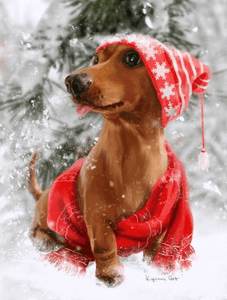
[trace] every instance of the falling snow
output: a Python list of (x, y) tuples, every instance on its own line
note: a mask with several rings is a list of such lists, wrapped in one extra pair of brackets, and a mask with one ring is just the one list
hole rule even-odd
[[(199, 119), (197, 107), (190, 115), (184, 114), (166, 128), (166, 135), (185, 165), (191, 188), (191, 203), (195, 229), (192, 244), (196, 251), (196, 256), (191, 269), (182, 273), (166, 274), (145, 264), (142, 260), (142, 253), (122, 260), (125, 267), (125, 280), (122, 285), (114, 289), (103, 286), (95, 278), (95, 264), (90, 265), (85, 276), (72, 276), (70, 272), (59, 271), (51, 265), (42, 261), (29, 240), (28, 231), (32, 218), (34, 202), (23, 188), (18, 192), (17, 186), (23, 187), (25, 174), (23, 172), (28, 161), (24, 149), (26, 144), (30, 152), (45, 141), (45, 151), (52, 151), (49, 141), (48, 131), (51, 127), (47, 110), (42, 121), (33, 121), (24, 129), (17, 128), (17, 133), (11, 130), (10, 112), (1, 114), (0, 135), (0, 230), (0, 300), (75, 300), (126, 299), (135, 300), (139, 299), (176, 300), (227, 300), (227, 261), (224, 254), (227, 245), (226, 180), (226, 98), (227, 92), (225, 83), (227, 78), (226, 33), (227, 24), (226, 17), (226, 0), (197, 1), (198, 7), (193, 14), (200, 22), (191, 21), (191, 38), (201, 43), (202, 60), (209, 62), (215, 75), (205, 102), (205, 131), (211, 164), (209, 172), (198, 172), (197, 157), (201, 146), (199, 137), (200, 127), (196, 125)], [(24, 63), (27, 53), (14, 56), (21, 47), (20, 36), (27, 41), (31, 38), (31, 33), (27, 32), (40, 20), (50, 1), (9, 0), (0, 2), (0, 29), (14, 25), (13, 31), (5, 34), (8, 38), (6, 45), (0, 41), (0, 54), (10, 53), (7, 63), (0, 57), (0, 90), (2, 98), (5, 85), (5, 67), (14, 71)], [(48, 99), (56, 112), (56, 118), (61, 118), (61, 122), (74, 120), (74, 112), (63, 92)], [(24, 90), (28, 89), (39, 76), (42, 69), (43, 58), (32, 50), (28, 59), (34, 62), (34, 74), (29, 74), (29, 64), (18, 78), (25, 78)], [(147, 60), (156, 58), (157, 51), (142, 40), (137, 40), (139, 47), (143, 46), (145, 56)], [(163, 63), (154, 65), (153, 72), (157, 79), (165, 80), (169, 71)], [(173, 86), (167, 83), (161, 89), (162, 97), (168, 101), (174, 94)], [(178, 108), (170, 105), (164, 110), (171, 119)], [(24, 153), (24, 161), (18, 162), (17, 153)], [(70, 46), (76, 46), (77, 39), (70, 41)], [(97, 130), (96, 125), (89, 121), (92, 129)], [(114, 182), (110, 182), (110, 189), (114, 189)], [(9, 19), (4, 24), (4, 18), (8, 14)], [(27, 49), (31, 49), (31, 44), (27, 42)], [(155, 16), (156, 20), (162, 20), (160, 16)], [(54, 19), (48, 20), (48, 24), (52, 24)], [(156, 1), (158, 6), (163, 1)], [(61, 14), (58, 22), (63, 19)], [(5, 37), (0, 33), (1, 39)], [(1, 10), (4, 5), (6, 10)], [(125, 200), (124, 194), (121, 201)], [(152, 21), (154, 28), (156, 23)]]

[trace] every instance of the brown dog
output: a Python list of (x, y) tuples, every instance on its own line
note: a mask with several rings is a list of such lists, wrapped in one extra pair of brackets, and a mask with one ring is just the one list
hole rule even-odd
[[(80, 172), (77, 185), (77, 195), (79, 208), (86, 223), (92, 251), (96, 261), (96, 276), (108, 284), (116, 285), (122, 281), (123, 277), (122, 265), (118, 259), (114, 231), (115, 226), (118, 221), (128, 217), (142, 208), (148, 199), (152, 189), (156, 182), (167, 171), (168, 159), (165, 145), (164, 131), (162, 127), (161, 106), (150, 78), (137, 52), (133, 49), (124, 45), (113, 45), (100, 51), (93, 56), (92, 66), (74, 73), (66, 78), (65, 82), (74, 102), (79, 105), (81, 110), (86, 110), (88, 106), (91, 111), (103, 115), (105, 121), (98, 141), (86, 159)], [(35, 165), (37, 153), (35, 153), (30, 163), (29, 172), (27, 177), (28, 189), (37, 201), (31, 229), (31, 237), (38, 250), (45, 251), (55, 251), (62, 247), (68, 247), (63, 238), (49, 229), (46, 220), (47, 216), (48, 196), (49, 189), (43, 192), (39, 187), (35, 175)], [(164, 234), (154, 241), (150, 247), (144, 251), (144, 257), (152, 259), (157, 251)], [(92, 162), (96, 162), (96, 168), (92, 169), (88, 167)], [(121, 200), (124, 194), (124, 201)]]

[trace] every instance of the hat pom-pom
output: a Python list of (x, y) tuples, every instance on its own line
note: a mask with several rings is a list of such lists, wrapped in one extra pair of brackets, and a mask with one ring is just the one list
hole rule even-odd
[(207, 150), (203, 149), (202, 150), (199, 155), (199, 168), (204, 171), (204, 170), (208, 171), (209, 163), (209, 156), (206, 151)]

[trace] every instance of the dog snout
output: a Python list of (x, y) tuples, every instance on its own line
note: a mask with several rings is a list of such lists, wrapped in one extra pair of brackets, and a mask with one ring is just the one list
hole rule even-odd
[(71, 88), (72, 76), (70, 75), (65, 78), (65, 83), (67, 90), (68, 93), (71, 93)]
[(92, 79), (90, 75), (86, 73), (82, 73), (80, 74), (74, 75), (70, 75), (66, 77), (65, 82), (66, 87), (68, 92), (73, 95), (75, 95), (79, 100), (79, 98), (83, 92), (84, 93), (87, 92), (89, 88), (92, 84)]

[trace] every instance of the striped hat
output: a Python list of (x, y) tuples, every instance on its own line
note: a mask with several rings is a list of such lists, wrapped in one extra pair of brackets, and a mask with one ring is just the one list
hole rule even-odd
[(138, 35), (131, 35), (127, 36), (110, 38), (101, 44), (97, 49), (97, 51), (109, 46), (117, 44), (123, 44), (134, 48), (140, 56), (150, 76), (155, 88), (157, 95), (162, 107), (162, 124), (163, 128), (167, 126), (169, 122), (176, 118), (187, 108), (190, 97), (192, 93), (199, 94), (202, 114), (202, 134), (203, 146), (202, 153), (205, 153), (205, 147), (203, 127), (203, 105), (201, 96), (207, 88), (210, 77), (210, 70), (208, 66), (202, 63), (190, 54), (176, 49), (162, 43), (148, 36)]

